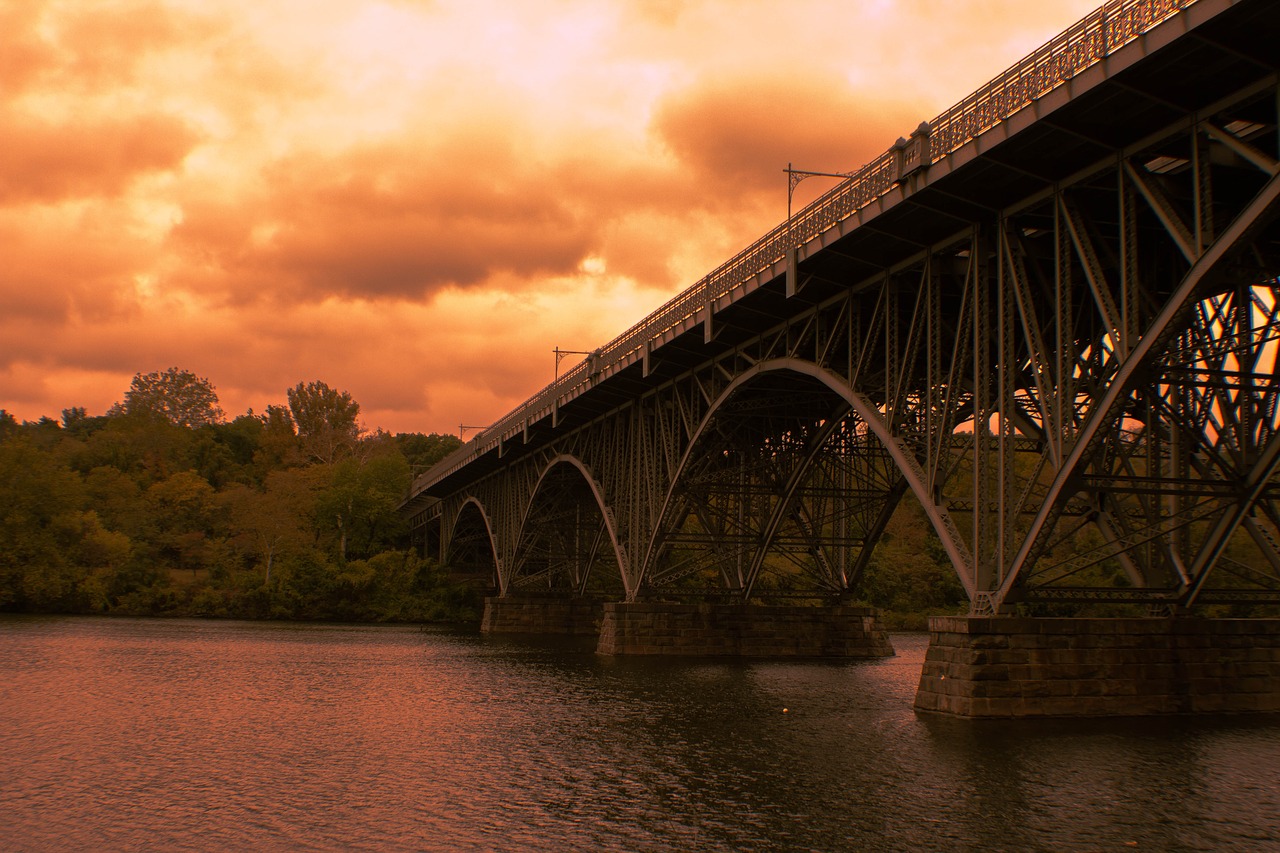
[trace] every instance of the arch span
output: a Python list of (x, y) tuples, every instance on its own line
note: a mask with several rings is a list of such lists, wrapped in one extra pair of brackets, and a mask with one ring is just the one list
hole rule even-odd
[[(590, 575), (590, 571), (602, 544), (607, 541), (612, 550), (618, 577), (625, 596), (631, 597), (630, 581), (624, 549), (621, 545), (615, 517), (605, 497), (604, 490), (588, 465), (575, 455), (560, 453), (550, 459), (540, 472), (522, 516), (513, 557), (513, 577), (528, 558), (535, 542), (542, 536), (560, 535), (562, 555), (573, 557), (574, 563), (570, 571), (576, 594), (585, 594)], [(589, 493), (599, 516), (598, 524), (594, 518), (582, 520), (580, 496), (571, 494), (550, 495), (557, 478), (566, 470), (577, 472), (576, 482)], [(567, 527), (563, 514), (571, 511), (573, 516)], [(587, 541), (582, 541), (581, 532), (588, 532)], [(539, 512), (548, 513), (553, 517), (540, 517)], [(549, 566), (544, 570), (549, 573), (553, 569)]]
[[(470, 569), (479, 572), (481, 563), (486, 563), (493, 575), (494, 585), (501, 594), (505, 585), (502, 561), (489, 514), (481, 501), (473, 496), (468, 496), (459, 506), (451, 524), (445, 552), (445, 563), (452, 568), (464, 570)], [(478, 519), (479, 524), (467, 522), (470, 517)]]
[[(907, 448), (890, 431), (877, 407), (864, 395), (851, 388), (842, 376), (816, 363), (793, 357), (784, 357), (759, 362), (736, 376), (709, 407), (685, 448), (665, 496), (655, 529), (651, 531), (640, 574), (635, 585), (637, 589), (649, 577), (661, 550), (665, 524), (669, 518), (694, 454), (705, 435), (725, 407), (744, 389), (764, 376), (787, 372), (815, 380), (835, 395), (846, 406), (845, 413), (854, 413), (893, 462), (902, 478), (919, 502), (940, 540), (970, 600), (975, 595), (976, 585), (968, 549), (944, 507), (939, 505), (930, 493), (920, 465)], [(811, 465), (814, 459), (811, 454), (803, 464)]]

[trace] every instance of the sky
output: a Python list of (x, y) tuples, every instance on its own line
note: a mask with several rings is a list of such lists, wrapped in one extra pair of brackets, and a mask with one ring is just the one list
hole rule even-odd
[[(1091, 0), (307, 0), (0, 0), (0, 407), (26, 421), (81, 405), (96, 416), (123, 398), (133, 376), (175, 366), (211, 380), (229, 417), (285, 402), (287, 388), (316, 379), (353, 395), (365, 426), (395, 432), (451, 432), (497, 419), (554, 379), (554, 348), (589, 351), (611, 340), (786, 218), (786, 165), (823, 172), (854, 170), (1094, 8)], [(801, 183), (797, 204), (831, 187), (829, 178)]]

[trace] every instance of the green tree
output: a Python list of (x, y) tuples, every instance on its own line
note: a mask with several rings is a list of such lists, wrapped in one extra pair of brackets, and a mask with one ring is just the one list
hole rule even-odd
[(410, 475), (408, 463), (392, 442), (383, 439), (366, 442), (367, 458), (349, 457), (329, 467), (330, 475), (327, 487), (320, 493), (316, 516), (320, 525), (330, 525), (328, 532), (336, 536), (335, 553), (339, 559), (346, 560), (350, 550), (359, 556), (366, 557), (390, 546), (402, 532), (403, 522), (396, 511), (409, 485)]
[(219, 497), (234, 531), (234, 544), (264, 571), (263, 584), (272, 585), (274, 567), (281, 556), (307, 549), (316, 539), (313, 529), (317, 488), (315, 476), (307, 469), (276, 470), (268, 474), (264, 489), (238, 484), (224, 491)]
[(83, 441), (88, 439), (95, 432), (105, 426), (108, 421), (107, 416), (88, 416), (85, 407), (73, 407), (62, 410), (62, 428), (65, 435), (71, 438)]
[(222, 532), (222, 517), (215, 499), (215, 490), (203, 478), (191, 471), (182, 471), (152, 485), (145, 494), (145, 503), (150, 513), (152, 554), (160, 566), (190, 570), (194, 579), (202, 569), (210, 568), (208, 551), (211, 541)]
[(144, 488), (177, 472), (191, 469), (196, 432), (146, 413), (132, 414), (118, 411), (107, 417), (105, 425), (91, 434), (72, 455), (72, 466), (84, 474), (98, 467), (111, 467), (132, 477)]
[(199, 377), (188, 371), (172, 367), (164, 371), (135, 375), (125, 397), (124, 410), (131, 414), (152, 414), (179, 426), (192, 427), (220, 423), (223, 415), (215, 389), (208, 379)]
[(269, 405), (265, 413), (260, 416), (263, 426), (253, 458), (254, 465), (259, 475), (259, 482), (264, 482), (268, 471), (302, 465), (304, 461), (292, 414), (286, 406)]
[(0, 549), (0, 608), (14, 610), (76, 610), (76, 589), (86, 572), (72, 557), (78, 543), (77, 529), (84, 498), (79, 478), (50, 453), (40, 450), (26, 435), (0, 442)]
[(353, 452), (358, 444), (362, 431), (358, 423), (360, 407), (347, 391), (339, 391), (320, 381), (314, 381), (306, 384), (300, 383), (287, 391), (289, 407), (303, 448), (310, 458), (321, 463), (331, 463)]
[(102, 465), (94, 468), (82, 477), (88, 504), (109, 529), (119, 531), (132, 538), (138, 537), (143, 531), (146, 513), (142, 496), (143, 491), (136, 479), (109, 465)]
[(425, 471), (463, 445), (461, 439), (451, 434), (397, 433), (394, 438), (415, 475)]

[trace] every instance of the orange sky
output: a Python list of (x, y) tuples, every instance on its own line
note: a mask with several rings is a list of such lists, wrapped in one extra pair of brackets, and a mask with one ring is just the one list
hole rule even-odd
[[(552, 379), (554, 347), (587, 351), (608, 341), (785, 218), (785, 165), (832, 172), (856, 168), (1093, 8), (1095, 0), (613, 0), (0, 0), (0, 407), (29, 420), (78, 404), (98, 415), (123, 397), (133, 374), (178, 366), (211, 379), (229, 416), (285, 401), (286, 387), (317, 379), (353, 394), (370, 429), (456, 432), (459, 423), (489, 424)], [(831, 186), (815, 178), (800, 189), (808, 197)]]

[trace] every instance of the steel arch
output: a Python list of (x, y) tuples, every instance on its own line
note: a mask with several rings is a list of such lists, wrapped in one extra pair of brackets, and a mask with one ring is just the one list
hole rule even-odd
[(450, 532), (445, 544), (445, 556), (447, 564), (454, 544), (457, 540), (458, 526), (469, 506), (474, 506), (482, 522), (495, 569), (495, 580), (500, 592), (505, 591), (505, 579), (503, 569), (503, 562), (497, 544), (491, 520), (483, 502), (474, 496), (467, 496), (459, 505), (449, 527)]
[(972, 597), (976, 589), (967, 548), (957, 535), (955, 525), (948, 521), (945, 507), (937, 505), (929, 494), (918, 462), (886, 426), (880, 413), (866, 397), (849, 386), (843, 378), (831, 370), (809, 361), (792, 357), (786, 357), (760, 362), (736, 376), (709, 407), (693, 435), (689, 439), (658, 514), (659, 526), (652, 530), (636, 586), (637, 590), (651, 571), (661, 544), (661, 520), (667, 517), (682, 477), (688, 467), (691, 456), (705, 431), (714, 421), (720, 409), (742, 388), (762, 375), (787, 371), (815, 379), (844, 401), (879, 441), (897, 465), (900, 473), (923, 508), (948, 554), (967, 593)]
[[(594, 498), (602, 516), (605, 529), (612, 547), (619, 574), (628, 597), (631, 593), (629, 577), (626, 568), (625, 554), (620, 544), (613, 512), (606, 500), (601, 486), (587, 465), (574, 454), (560, 453), (551, 458), (543, 468), (536, 481), (530, 499), (523, 512), (516, 540), (517, 544), (524, 541), (530, 518), (544, 483), (554, 470), (566, 465), (578, 471)], [(513, 565), (519, 565), (521, 556), (518, 552), (513, 558)]]
[(1280, 173), (1275, 173), (1221, 235), (1196, 259), (1173, 294), (1121, 364), (1100, 401), (1095, 405), (1075, 438), (1075, 442), (1058, 471), (1003, 581), (987, 605), (992, 612), (997, 612), (1019, 579), (1051, 515), (1059, 506), (1067, 485), (1077, 473), (1093, 448), (1094, 441), (1105, 426), (1113, 421), (1126, 394), (1132, 391), (1141, 369), (1155, 356), (1180, 315), (1194, 305), (1197, 290), (1237, 245), (1243, 242), (1270, 217), (1275, 216), (1280, 198)]

